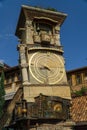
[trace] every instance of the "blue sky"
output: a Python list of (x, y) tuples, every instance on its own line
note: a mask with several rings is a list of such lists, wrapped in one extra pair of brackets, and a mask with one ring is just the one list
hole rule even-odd
[(43, 7), (51, 7), (55, 8), (59, 11), (68, 14), (68, 15), (66, 19), (61, 28), (61, 43), (64, 49), (64, 55), (66, 63), (66, 69), (69, 70), (79, 68), (85, 66), (87, 66), (87, 0), (0, 0), (0, 60), (2, 60), (7, 64), (11, 66), (14, 66), (18, 64), (18, 53), (16, 47), (17, 49), (18, 40), (16, 36), (14, 35), (15, 33), (17, 23), (21, 7), (22, 4), (33, 6), (37, 5)]

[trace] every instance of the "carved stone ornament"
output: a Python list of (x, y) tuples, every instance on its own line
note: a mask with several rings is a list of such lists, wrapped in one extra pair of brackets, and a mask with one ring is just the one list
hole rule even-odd
[(55, 25), (55, 30), (58, 31), (60, 31), (60, 27), (57, 25), (56, 27)]
[(25, 52), (26, 46), (25, 44), (19, 44), (18, 46), (18, 50), (20, 50), (20, 52)]
[(28, 64), (26, 62), (25, 64), (21, 64), (22, 69), (23, 68), (27, 68), (28, 66)]
[(20, 55), (21, 60), (25, 60), (26, 62), (25, 52), (21, 52)]
[(32, 21), (27, 20), (26, 23), (26, 27), (32, 27)]
[(60, 33), (60, 28), (57, 24), (57, 26), (55, 26), (55, 33), (58, 34)]

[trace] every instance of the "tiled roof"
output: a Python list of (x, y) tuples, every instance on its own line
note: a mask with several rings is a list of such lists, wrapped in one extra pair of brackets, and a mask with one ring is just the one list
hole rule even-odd
[(67, 74), (77, 72), (78, 71), (79, 72), (85, 70), (87, 70), (87, 66), (83, 66), (85, 67), (82, 67), (70, 70), (67, 70)]
[(87, 120), (87, 94), (86, 96), (76, 97), (72, 99), (72, 103), (71, 112), (72, 119), (76, 122), (86, 122)]

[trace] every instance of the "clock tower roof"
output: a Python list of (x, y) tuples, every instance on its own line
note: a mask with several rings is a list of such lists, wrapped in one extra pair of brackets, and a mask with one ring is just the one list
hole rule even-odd
[(25, 24), (26, 20), (30, 20), (31, 18), (31, 20), (36, 19), (44, 19), (45, 21), (45, 19), (56, 24), (57, 23), (60, 27), (62, 25), (64, 21), (67, 16), (67, 14), (57, 11), (54, 11), (50, 10), (37, 7), (28, 6), (26, 5), (22, 5), (19, 18), (16, 29), (15, 35), (18, 36), (20, 35), (20, 30), (24, 30), (25, 28)]

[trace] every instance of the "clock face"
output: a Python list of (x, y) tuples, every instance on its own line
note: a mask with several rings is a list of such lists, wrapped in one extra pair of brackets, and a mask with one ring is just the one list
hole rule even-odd
[(61, 56), (59, 56), (56, 54), (52, 52), (46, 51), (40, 51), (42, 52), (37, 52), (33, 54), (30, 58), (29, 63), (29, 70), (33, 78), (40, 83), (45, 84), (45, 83), (48, 84), (56, 84), (63, 78), (64, 74), (64, 64), (60, 57)]

